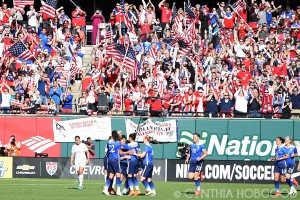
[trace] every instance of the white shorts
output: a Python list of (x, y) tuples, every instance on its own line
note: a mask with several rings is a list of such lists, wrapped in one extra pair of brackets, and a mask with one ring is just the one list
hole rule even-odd
[(85, 168), (86, 164), (86, 161), (79, 161), (81, 162), (76, 163), (78, 162), (75, 162), (75, 167), (76, 171), (78, 171), (80, 167)]

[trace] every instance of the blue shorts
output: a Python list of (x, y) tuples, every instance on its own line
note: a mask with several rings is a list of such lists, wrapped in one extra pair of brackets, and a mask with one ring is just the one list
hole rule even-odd
[(274, 168), (274, 173), (279, 173), (281, 175), (285, 175), (286, 174), (287, 166), (285, 165), (275, 165)]
[(127, 168), (128, 166), (127, 161), (125, 162), (120, 162), (121, 172), (125, 177), (128, 173), (127, 172)]
[(196, 173), (194, 172), (200, 173), (202, 169), (203, 162), (197, 162), (195, 163), (190, 163), (189, 170), (190, 173)]
[(134, 161), (130, 161), (128, 164), (128, 166), (127, 170), (128, 174), (133, 174), (131, 175), (137, 174), (139, 170), (139, 166), (140, 166), (138, 161), (136, 160), (132, 160)]
[(108, 164), (107, 161), (108, 163), (108, 158), (106, 157), (104, 157), (104, 170), (108, 170)]
[(144, 165), (143, 170), (141, 176), (147, 178), (152, 178), (153, 169), (153, 165), (151, 164), (149, 164), (145, 166)]
[(121, 173), (120, 164), (118, 159), (108, 158), (108, 172), (111, 173), (115, 174), (117, 173)]
[(293, 164), (289, 164), (291, 165), (287, 165), (286, 169), (286, 173), (291, 175), (292, 174), (293, 174), (294, 169), (295, 165)]

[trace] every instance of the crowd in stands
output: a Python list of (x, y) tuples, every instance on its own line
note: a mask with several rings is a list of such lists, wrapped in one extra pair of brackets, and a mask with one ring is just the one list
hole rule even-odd
[[(1, 70), (0, 91), (1, 113), (17, 113), (30, 114), (43, 113), (56, 114), (59, 112), (67, 113), (72, 112), (73, 96), (71, 92), (71, 85), (75, 80), (81, 80), (82, 76), (82, 62), (84, 54), (85, 36), (86, 23), (85, 20), (86, 13), (77, 6), (69, 17), (64, 11), (63, 7), (56, 9), (57, 0), (49, 1), (42, 1), (42, 7), (37, 11), (34, 5), (29, 5), (29, 10), (25, 13), (24, 8), (29, 1), (15, 1), (14, 8), (8, 8), (5, 2), (0, 9), (0, 59)], [(45, 5), (51, 5), (53, 10), (42, 11)], [(27, 21), (22, 20), (26, 15)]]
[[(300, 3), (294, 8), (284, 5), (275, 5), (274, 1), (260, 0), (236, 0), (220, 1), (212, 8), (199, 4), (193, 5), (187, 0), (182, 8), (164, 0), (155, 6), (151, 1), (132, 4), (120, 0), (112, 11), (109, 17), (104, 17), (101, 10), (97, 9), (91, 19), (93, 26), (93, 60), (85, 71), (82, 65), (84, 51), (86, 26), (85, 21), (86, 13), (77, 7), (68, 18), (62, 7), (57, 9), (55, 17), (51, 19), (43, 12), (35, 12), (33, 5), (26, 14), (28, 17), (28, 25), (25, 29), (23, 25), (14, 26), (17, 21), (14, 17), (25, 15), (21, 11), (18, 16), (13, 9), (8, 10), (4, 3), (2, 9), (2, 46), (3, 50), (1, 79), (2, 113), (12, 108), (19, 108), (19, 112), (33, 113), (45, 105), (49, 113), (72, 112), (73, 97), (69, 88), (75, 80), (82, 80), (82, 93), (77, 102), (80, 112), (89, 115), (98, 113), (109, 114), (159, 116), (181, 116), (290, 118), (292, 110), (300, 109)], [(20, 39), (35, 56), (35, 59), (25, 61), (5, 55), (6, 49)]]

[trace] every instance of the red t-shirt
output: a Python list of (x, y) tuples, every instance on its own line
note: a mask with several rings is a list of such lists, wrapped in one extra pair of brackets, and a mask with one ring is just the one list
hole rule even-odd
[(83, 12), (79, 12), (75, 17), (75, 12), (77, 11), (73, 11), (72, 14), (72, 26), (85, 26), (86, 24), (85, 20), (85, 16)]
[(250, 73), (251, 72), (245, 71), (247, 72), (240, 71), (239, 73), (238, 71), (237, 78), (241, 79), (241, 84), (244, 86), (246, 86), (250, 78), (251, 80), (252, 76)]
[(9, 17), (6, 16), (5, 13), (9, 15), (10, 17), (10, 10), (6, 10), (4, 11), (3, 9), (2, 13), (3, 11), (3, 23), (9, 23)]
[(161, 111), (162, 109), (162, 103), (160, 99), (151, 99), (147, 102), (151, 105), (151, 110), (154, 111)]
[(132, 103), (133, 103), (131, 99), (126, 98), (124, 101), (125, 109), (125, 111), (132, 111), (131, 106), (132, 108)]
[(170, 19), (172, 15), (172, 11), (169, 9), (162, 6), (161, 5), (160, 9), (162, 13), (161, 16), (161, 22), (164, 23), (169, 23)]
[(234, 24), (235, 24), (234, 20), (235, 18), (235, 14), (231, 15), (233, 14), (226, 14), (224, 17), (224, 25), (226, 29), (230, 29), (234, 28)]

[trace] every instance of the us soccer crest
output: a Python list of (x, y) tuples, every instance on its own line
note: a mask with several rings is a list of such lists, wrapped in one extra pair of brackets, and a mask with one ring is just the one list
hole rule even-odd
[(57, 169), (57, 162), (46, 162), (46, 170), (49, 175), (52, 176), (56, 173)]

